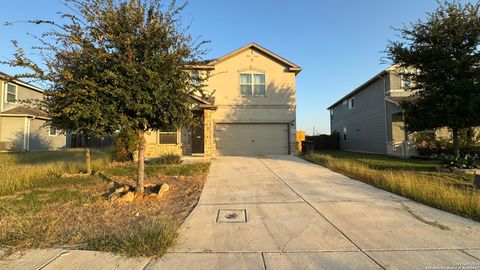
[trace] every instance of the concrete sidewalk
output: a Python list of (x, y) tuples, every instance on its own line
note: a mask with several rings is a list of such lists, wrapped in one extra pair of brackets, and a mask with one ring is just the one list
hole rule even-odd
[(147, 258), (128, 259), (105, 253), (82, 251), (49, 250), (29, 251), (20, 259), (14, 257), (7, 261), (0, 262), (0, 269), (225, 269), (448, 269), (480, 269), (480, 224), (476, 222), (437, 210), (375, 188), (291, 156), (277, 156), (266, 158), (242, 157), (220, 157), (213, 160), (210, 172), (198, 206), (194, 210), (180, 229), (180, 239), (175, 248), (159, 260), (151, 260)]

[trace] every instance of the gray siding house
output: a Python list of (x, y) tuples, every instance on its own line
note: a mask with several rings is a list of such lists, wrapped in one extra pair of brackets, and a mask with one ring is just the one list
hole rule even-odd
[(26, 100), (40, 100), (44, 98), (43, 90), (39, 88), (19, 80), (9, 81), (7, 74), (0, 72), (0, 151), (17, 151), (40, 150), (52, 150), (66, 147), (66, 136), (55, 129), (44, 126), (45, 120), (48, 119), (45, 112), (34, 109), (27, 106), (22, 102)]
[(413, 136), (405, 130), (402, 111), (399, 102), (409, 96), (410, 92), (405, 91), (404, 85), (410, 82), (401, 79), (395, 72), (393, 66), (379, 73), (363, 84), (327, 108), (330, 112), (331, 132), (337, 132), (340, 136), (340, 147), (344, 150), (370, 153), (387, 154), (401, 156), (409, 156), (416, 155), (415, 144), (413, 140)]

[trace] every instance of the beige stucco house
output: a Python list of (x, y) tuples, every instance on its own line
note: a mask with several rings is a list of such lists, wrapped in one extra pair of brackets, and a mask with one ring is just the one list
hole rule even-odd
[(47, 120), (46, 113), (26, 106), (23, 101), (30, 100), (43, 99), (44, 95), (43, 90), (37, 87), (19, 80), (10, 81), (6, 79), (8, 75), (0, 72), (0, 151), (17, 151), (40, 150), (50, 150), (62, 148), (66, 147), (66, 136), (54, 129), (44, 126), (45, 120)]
[(153, 157), (168, 153), (183, 155), (197, 154), (206, 156), (225, 155), (284, 155), (296, 153), (296, 84), (296, 76), (302, 69), (298, 66), (253, 42), (239, 49), (199, 66), (193, 67), (200, 77), (208, 71), (211, 75), (206, 83), (206, 89), (214, 94), (208, 101), (194, 96), (197, 106), (193, 109), (200, 120), (201, 124), (195, 127), (189, 127), (173, 132), (153, 132), (147, 133), (147, 146), (146, 157)]

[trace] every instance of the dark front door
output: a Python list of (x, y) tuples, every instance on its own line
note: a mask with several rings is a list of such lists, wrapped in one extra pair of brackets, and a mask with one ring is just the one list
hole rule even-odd
[(193, 128), (192, 137), (192, 153), (204, 153), (204, 129), (203, 125), (201, 125)]

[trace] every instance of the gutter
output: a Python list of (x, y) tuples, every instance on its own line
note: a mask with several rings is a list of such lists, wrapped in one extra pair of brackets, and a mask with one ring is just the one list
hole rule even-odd
[(27, 117), (35, 119), (47, 120), (51, 120), (50, 119), (49, 117), (38, 116), (27, 114), (0, 114), (0, 117), (6, 116), (11, 117)]

